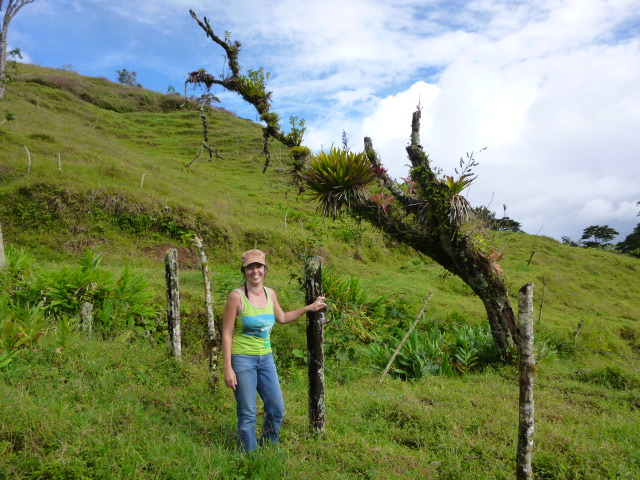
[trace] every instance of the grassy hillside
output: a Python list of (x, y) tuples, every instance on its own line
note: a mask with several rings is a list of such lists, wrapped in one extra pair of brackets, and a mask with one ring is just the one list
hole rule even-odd
[[(314, 206), (286, 184), (288, 160), (285, 150), (272, 145), (277, 162), (263, 175), (261, 126), (219, 108), (208, 111), (210, 144), (224, 159), (199, 158), (189, 168), (203, 141), (200, 114), (177, 95), (165, 95), (59, 70), (20, 65), (0, 110), (14, 114), (15, 120), (0, 125), (0, 221), (6, 245), (25, 249), (45, 272), (76, 264), (87, 248), (101, 253), (103, 267), (115, 275), (132, 266), (150, 282), (158, 312), (163, 310), (164, 254), (169, 247), (180, 248), (186, 359), (181, 366), (168, 360), (162, 332), (166, 315), (158, 313), (156, 343), (124, 331), (103, 340), (89, 339), (79, 331), (63, 337), (54, 325), (37, 348), (22, 349), (10, 367), (1, 371), (0, 478), (431, 478), (513, 478), (517, 437), (517, 373), (512, 365), (488, 363), (466, 375), (430, 376), (410, 382), (389, 378), (380, 386), (366, 346), (352, 335), (355, 321), (385, 333), (385, 325), (368, 324), (355, 314), (337, 315), (342, 305), (335, 304), (333, 321), (327, 327), (328, 425), (326, 439), (307, 436), (305, 366), (292, 351), (305, 349), (303, 322), (276, 330), (275, 339), (287, 404), (283, 444), (246, 458), (234, 449), (234, 401), (227, 388), (213, 393), (207, 388), (201, 276), (190, 236), (195, 233), (204, 238), (214, 280), (217, 319), (223, 307), (225, 294), (239, 282), (238, 259), (241, 251), (256, 247), (266, 250), (272, 267), (268, 278), (286, 307), (299, 305), (303, 297), (297, 282), (307, 256), (321, 254), (332, 278), (356, 282), (360, 295), (398, 308), (383, 321), (406, 328), (430, 291), (434, 294), (420, 328), (425, 333), (429, 322), (450, 328), (464, 324), (485, 328), (484, 307), (467, 286), (427, 258), (420, 257), (366, 226), (347, 219), (335, 222), (316, 217)], [(544, 236), (492, 232), (488, 239), (504, 256), (501, 262), (516, 306), (518, 288), (534, 281), (539, 359), (535, 464), (537, 478), (637, 478), (640, 473), (640, 428), (636, 418), (640, 403), (640, 294), (638, 287), (640, 260), (603, 251), (570, 247)], [(342, 355), (350, 345), (356, 353)]]

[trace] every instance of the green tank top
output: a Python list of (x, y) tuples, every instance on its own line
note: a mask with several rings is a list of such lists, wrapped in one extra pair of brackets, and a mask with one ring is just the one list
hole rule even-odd
[(275, 323), (275, 316), (272, 297), (269, 289), (265, 288), (267, 298), (267, 302), (265, 306), (260, 308), (253, 305), (248, 299), (242, 289), (237, 289), (241, 297), (243, 308), (241, 313), (236, 319), (232, 344), (232, 354), (251, 355), (265, 355), (272, 352), (270, 341), (270, 333)]

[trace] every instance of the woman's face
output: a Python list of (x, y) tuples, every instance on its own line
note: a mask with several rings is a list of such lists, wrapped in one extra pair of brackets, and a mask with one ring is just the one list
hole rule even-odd
[(245, 277), (248, 281), (252, 281), (258, 283), (263, 280), (266, 275), (267, 271), (267, 267), (265, 265), (258, 263), (252, 263), (244, 268)]

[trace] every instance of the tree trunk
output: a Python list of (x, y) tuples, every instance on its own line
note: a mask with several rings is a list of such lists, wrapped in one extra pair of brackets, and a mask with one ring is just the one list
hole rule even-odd
[(501, 355), (507, 355), (509, 349), (517, 345), (516, 320), (509, 296), (507, 286), (499, 266), (490, 259), (482, 255), (465, 242), (455, 252), (456, 260), (451, 267), (451, 271), (457, 275), (470, 287), (483, 303), (486, 311), (494, 342), (496, 348)]
[(4, 99), (5, 95), (7, 80), (6, 74), (7, 52), (7, 31), (8, 23), (5, 15), (5, 20), (2, 29), (0, 33), (0, 99)]
[(399, 221), (391, 214), (380, 209), (375, 203), (368, 201), (354, 207), (355, 214), (388, 234), (396, 240), (431, 258), (443, 267), (463, 280), (482, 301), (486, 311), (495, 347), (501, 356), (508, 356), (508, 350), (517, 344), (515, 315), (510, 300), (506, 283), (498, 265), (463, 238), (454, 244), (448, 236), (433, 234), (423, 231), (411, 230), (406, 223)]

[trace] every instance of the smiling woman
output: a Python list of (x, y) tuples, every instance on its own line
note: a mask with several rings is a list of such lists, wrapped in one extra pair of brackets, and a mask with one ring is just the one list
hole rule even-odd
[(324, 297), (319, 297), (310, 305), (285, 313), (279, 304), (275, 291), (263, 285), (268, 269), (265, 252), (255, 249), (243, 252), (241, 270), (245, 278), (244, 286), (235, 290), (229, 295), (223, 318), (223, 345), (224, 373), (226, 385), (234, 390), (237, 404), (239, 446), (245, 451), (252, 451), (258, 448), (256, 429), (257, 407), (256, 391), (264, 402), (265, 415), (261, 443), (268, 441), (279, 444), (279, 433), (284, 417), (284, 403), (270, 341), (270, 333), (276, 322), (283, 324), (292, 322), (308, 312), (315, 312), (325, 309)]

